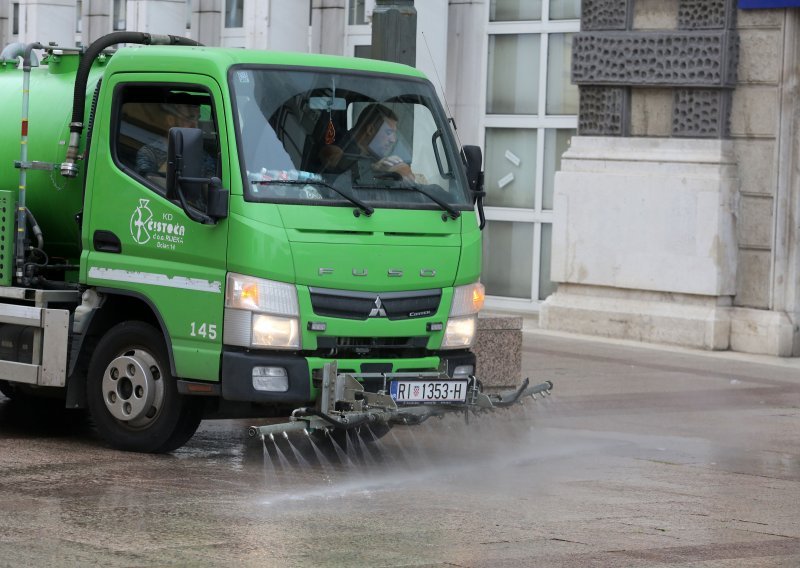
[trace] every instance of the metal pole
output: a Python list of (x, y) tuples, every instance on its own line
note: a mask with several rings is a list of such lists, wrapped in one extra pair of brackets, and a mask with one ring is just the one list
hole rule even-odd
[(20, 161), (19, 186), (17, 205), (17, 228), (15, 253), (16, 279), (21, 282), (24, 276), (23, 270), (25, 253), (24, 244), (26, 233), (26, 192), (28, 160), (28, 123), (30, 88), (30, 79), (32, 50), (44, 48), (38, 43), (31, 43), (26, 46), (23, 53), (23, 84), (21, 118)]
[(374, 59), (397, 62), (416, 67), (416, 48), (417, 12), (414, 6), (414, 0), (376, 0), (376, 6), (373, 12), (372, 21), (372, 50), (371, 57)]

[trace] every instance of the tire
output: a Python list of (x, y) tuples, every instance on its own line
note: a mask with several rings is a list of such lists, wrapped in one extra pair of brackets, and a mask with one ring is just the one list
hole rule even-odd
[(0, 392), (6, 397), (13, 400), (18, 396), (18, 393), (13, 385), (7, 381), (0, 380)]
[(181, 446), (192, 437), (202, 418), (202, 407), (198, 401), (178, 394), (176, 381), (171, 374), (167, 352), (160, 331), (145, 322), (131, 321), (121, 323), (111, 328), (99, 342), (90, 360), (87, 379), (87, 396), (88, 406), (98, 434), (114, 448), (126, 451), (157, 453), (169, 452)]

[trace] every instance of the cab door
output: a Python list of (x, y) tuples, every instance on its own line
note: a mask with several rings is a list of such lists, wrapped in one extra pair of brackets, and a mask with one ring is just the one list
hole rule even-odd
[[(166, 184), (167, 136), (170, 126), (201, 128), (205, 155), (202, 169), (205, 177), (218, 176), (225, 188), (230, 187), (230, 165), (222, 91), (215, 80), (207, 76), (188, 74), (131, 74), (111, 75), (99, 102), (92, 145), (93, 157), (87, 173), (86, 197), (82, 235), (83, 249), (81, 280), (88, 284), (139, 297), (149, 304), (161, 322), (168, 348), (172, 352), (176, 376), (184, 378), (219, 380), (226, 262), (227, 218), (205, 223), (192, 220), (176, 197), (167, 195)], [(205, 206), (203, 197), (191, 200), (200, 213)], [(181, 113), (186, 121), (180, 122)]]

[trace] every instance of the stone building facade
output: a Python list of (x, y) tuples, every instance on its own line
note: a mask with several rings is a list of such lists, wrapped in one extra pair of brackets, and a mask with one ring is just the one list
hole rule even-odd
[(712, 349), (726, 349), (783, 356), (800, 356), (800, 53), (800, 8), (743, 10), (735, 0), (584, 0), (581, 32), (575, 39), (571, 77), (580, 87), (579, 136), (573, 138), (556, 177), (552, 277), (559, 289), (543, 303), (539, 320), (543, 328)]

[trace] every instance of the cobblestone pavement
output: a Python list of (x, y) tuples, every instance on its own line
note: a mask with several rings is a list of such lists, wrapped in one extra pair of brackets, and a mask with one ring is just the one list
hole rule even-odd
[(556, 385), (553, 397), (465, 423), (455, 416), (413, 428), (397, 428), (378, 443), (340, 457), (329, 448), (317, 451), (302, 440), (267, 446), (246, 438), (247, 421), (207, 421), (186, 447), (166, 456), (128, 454), (106, 449), (95, 437), (85, 416), (46, 407), (21, 407), (0, 396), (0, 566), (297, 566), (586, 567), (679, 566), (704, 567), (800, 567), (800, 364), (793, 361), (648, 348), (527, 331), (524, 343), (524, 372), (534, 380), (552, 379)]

